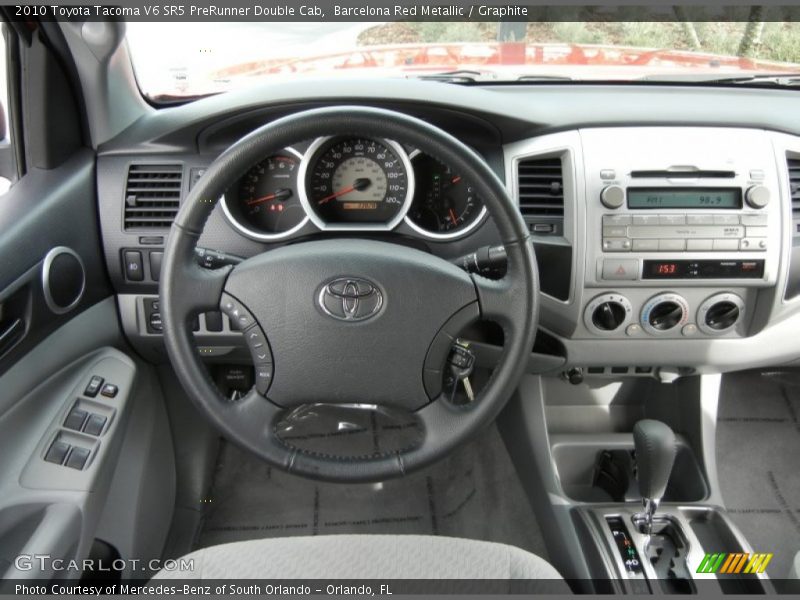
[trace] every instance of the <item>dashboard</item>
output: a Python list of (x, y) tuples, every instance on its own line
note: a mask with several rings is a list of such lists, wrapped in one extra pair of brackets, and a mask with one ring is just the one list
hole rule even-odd
[[(301, 82), (270, 90), (270, 99), (248, 90), (154, 112), (100, 149), (98, 160), (99, 212), (107, 265), (117, 293), (122, 324), (131, 342), (153, 361), (166, 359), (160, 339), (157, 288), (164, 242), (177, 209), (209, 164), (234, 141), (271, 119), (314, 106), (374, 105), (418, 116), (448, 131), (480, 154), (506, 186), (529, 229), (540, 269), (540, 340), (532, 354), (531, 368), (537, 372), (579, 369), (597, 376), (672, 376), (790, 363), (800, 359), (800, 348), (791, 332), (800, 326), (800, 126), (785, 115), (796, 114), (797, 95), (786, 91), (643, 86), (468, 86), (408, 81), (390, 82), (380, 91), (367, 82), (335, 84), (321, 93)], [(459, 263), (490, 263), (503, 253), (492, 219), (467, 180), (436, 159), (397, 141), (375, 138), (323, 137), (299, 141), (254, 165), (228, 188), (207, 223), (198, 260), (210, 267), (243, 259), (285, 244), (322, 237), (357, 236), (409, 245)], [(202, 314), (194, 325), (200, 352), (211, 360), (240, 360), (241, 341), (223, 318)], [(488, 334), (487, 347), (498, 342)]]

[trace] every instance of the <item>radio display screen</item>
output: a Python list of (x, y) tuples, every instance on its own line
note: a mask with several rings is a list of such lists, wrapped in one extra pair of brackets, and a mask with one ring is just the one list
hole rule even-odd
[(740, 209), (742, 205), (742, 194), (740, 188), (628, 188), (627, 193), (628, 207), (632, 209)]

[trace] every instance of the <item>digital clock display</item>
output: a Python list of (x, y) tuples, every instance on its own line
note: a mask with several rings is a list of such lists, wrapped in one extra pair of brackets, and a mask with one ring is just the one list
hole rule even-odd
[(657, 263), (655, 267), (656, 274), (664, 276), (675, 275), (678, 271), (678, 265), (675, 263)]
[(628, 188), (627, 193), (628, 207), (634, 209), (738, 209), (742, 207), (742, 194), (740, 188)]

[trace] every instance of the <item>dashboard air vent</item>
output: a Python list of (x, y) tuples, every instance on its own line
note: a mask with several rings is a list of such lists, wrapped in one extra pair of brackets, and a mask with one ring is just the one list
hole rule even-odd
[(125, 229), (154, 229), (170, 227), (179, 209), (183, 169), (181, 164), (133, 164), (129, 168), (125, 192), (124, 223)]
[(530, 158), (521, 160), (518, 164), (518, 183), (519, 205), (520, 211), (531, 231), (535, 233), (561, 234), (563, 228), (564, 200), (562, 161), (560, 157), (550, 157), (546, 158)]
[(792, 211), (793, 219), (796, 220), (800, 219), (800, 159), (787, 158), (787, 163), (790, 185), (791, 195)]

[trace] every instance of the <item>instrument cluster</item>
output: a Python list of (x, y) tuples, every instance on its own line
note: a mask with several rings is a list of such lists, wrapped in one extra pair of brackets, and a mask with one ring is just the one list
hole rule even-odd
[(314, 140), (303, 153), (290, 147), (266, 158), (254, 166), (223, 195), (222, 206), (225, 216), (238, 231), (249, 238), (261, 241), (277, 241), (291, 236), (311, 224), (320, 231), (392, 231), (404, 225), (417, 234), (433, 240), (456, 239), (468, 234), (484, 220), (487, 212), (484, 204), (469, 181), (438, 160), (416, 149), (408, 150), (393, 140), (359, 137), (325, 137)]

